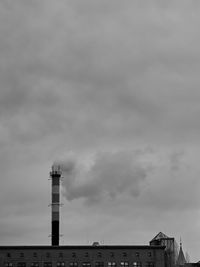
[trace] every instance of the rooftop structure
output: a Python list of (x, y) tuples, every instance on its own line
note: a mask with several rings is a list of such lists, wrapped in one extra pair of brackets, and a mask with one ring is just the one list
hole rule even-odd
[(163, 233), (161, 232), (160, 232), (150, 241), (150, 245), (158, 245), (165, 246), (166, 259), (166, 263), (168, 267), (174, 267), (176, 263), (177, 255), (177, 244), (174, 237), (169, 237)]
[(180, 240), (180, 248), (178, 257), (177, 262), (177, 266), (184, 266), (186, 262), (186, 261), (182, 248), (182, 243)]

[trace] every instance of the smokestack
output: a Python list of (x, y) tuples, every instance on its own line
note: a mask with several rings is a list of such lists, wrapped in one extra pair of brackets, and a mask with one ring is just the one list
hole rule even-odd
[(52, 172), (51, 170), (50, 174), (52, 181), (52, 201), (51, 205), (52, 209), (52, 216), (51, 241), (52, 246), (59, 246), (59, 221), (60, 197), (60, 187), (61, 171), (60, 166), (57, 166), (53, 165), (52, 168)]

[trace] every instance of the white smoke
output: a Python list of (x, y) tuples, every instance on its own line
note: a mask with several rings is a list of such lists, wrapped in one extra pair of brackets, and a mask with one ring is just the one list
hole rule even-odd
[(150, 165), (141, 160), (141, 154), (136, 151), (122, 151), (114, 153), (106, 152), (97, 153), (93, 158), (93, 162), (88, 166), (74, 156), (69, 157), (66, 159), (55, 163), (60, 165), (64, 176), (63, 183), (64, 195), (68, 201), (75, 199), (83, 198), (87, 204), (93, 204), (105, 200), (113, 200), (123, 194), (133, 197), (137, 197), (140, 193), (144, 181), (148, 173), (151, 169)]

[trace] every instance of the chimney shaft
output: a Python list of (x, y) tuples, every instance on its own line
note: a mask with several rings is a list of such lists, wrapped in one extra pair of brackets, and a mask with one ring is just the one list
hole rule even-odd
[(60, 185), (61, 171), (60, 166), (52, 166), (52, 170), (50, 173), (50, 174), (52, 181), (52, 201), (51, 205), (52, 209), (52, 213), (51, 238), (51, 242), (52, 246), (59, 246), (59, 221), (60, 213), (59, 215), (60, 205)]

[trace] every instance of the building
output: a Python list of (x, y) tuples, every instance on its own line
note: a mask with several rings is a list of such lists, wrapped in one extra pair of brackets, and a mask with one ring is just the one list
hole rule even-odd
[(81, 246), (8, 246), (0, 246), (0, 266), (5, 267), (165, 267), (164, 259), (165, 255), (164, 250), (165, 248), (161, 246), (136, 246), (104, 245), (96, 245), (87, 246)]

